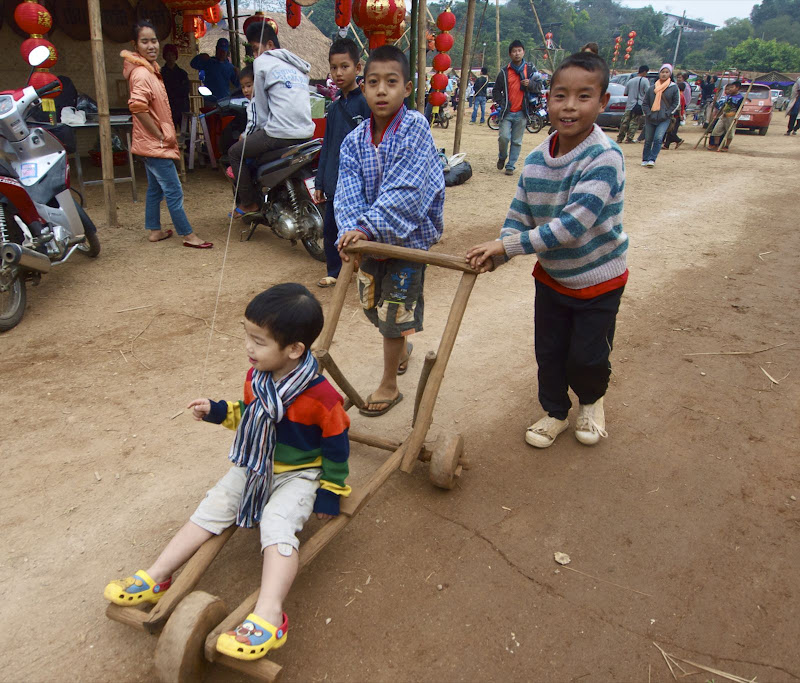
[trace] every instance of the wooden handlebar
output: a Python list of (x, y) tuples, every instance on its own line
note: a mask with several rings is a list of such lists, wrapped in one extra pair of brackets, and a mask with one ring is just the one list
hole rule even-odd
[(345, 248), (344, 252), (363, 254), (380, 258), (391, 258), (427, 264), (473, 274), (479, 273), (470, 267), (462, 257), (417, 249), (413, 249), (371, 241), (361, 240)]

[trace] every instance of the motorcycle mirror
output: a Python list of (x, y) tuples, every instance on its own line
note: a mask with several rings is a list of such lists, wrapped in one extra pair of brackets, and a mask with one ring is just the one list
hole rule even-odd
[(204, 86), (200, 86), (198, 89), (199, 94), (205, 97), (209, 97), (212, 96), (212, 92), (208, 87)]
[(43, 45), (40, 45), (31, 50), (28, 56), (28, 62), (31, 67), (36, 67), (48, 60), (50, 57), (50, 52), (49, 48)]

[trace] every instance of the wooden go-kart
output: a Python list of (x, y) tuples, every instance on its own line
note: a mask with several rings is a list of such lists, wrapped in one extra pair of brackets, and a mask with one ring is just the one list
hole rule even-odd
[[(415, 400), (413, 425), (410, 434), (402, 441), (375, 436), (351, 429), (348, 434), (351, 441), (390, 452), (389, 456), (367, 480), (342, 501), (340, 515), (324, 524), (299, 550), (300, 568), (305, 567), (356, 515), (395, 470), (411, 472), (417, 460), (429, 462), (429, 479), (438, 487), (451, 490), (467, 464), (461, 459), (464, 448), (462, 435), (455, 433), (441, 434), (431, 450), (425, 444), (440, 387), (477, 274), (459, 257), (362, 241), (347, 249), (348, 253), (407, 260), (457, 270), (463, 273), (454, 298), (437, 352), (429, 351), (424, 360)], [(155, 654), (155, 669), (160, 680), (169, 683), (201, 680), (208, 663), (216, 663), (262, 681), (277, 681), (282, 667), (267, 657), (253, 661), (243, 661), (226, 656), (216, 650), (216, 640), (221, 633), (235, 628), (254, 608), (260, 591), (255, 591), (235, 610), (229, 614), (222, 600), (203, 591), (192, 591), (208, 567), (235, 530), (233, 525), (220, 535), (208, 540), (187, 563), (163, 598), (148, 612), (138, 608), (109, 605), (105, 613), (111, 619), (154, 633), (161, 631)], [(365, 406), (365, 402), (335, 363), (329, 351), (354, 270), (352, 259), (343, 263), (323, 329), (314, 351), (320, 365), (346, 396), (345, 408)]]

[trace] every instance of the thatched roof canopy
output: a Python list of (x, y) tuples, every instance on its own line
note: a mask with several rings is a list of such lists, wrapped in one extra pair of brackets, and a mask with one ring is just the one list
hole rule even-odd
[[(310, 79), (325, 79), (329, 72), (329, 65), (328, 54), (331, 42), (310, 20), (303, 18), (299, 27), (294, 30), (287, 24), (285, 14), (281, 13), (264, 13), (270, 18), (274, 20), (278, 27), (278, 37), (282, 47), (294, 53), (311, 64)], [(199, 42), (200, 52), (214, 53), (216, 43), (219, 38), (228, 38), (228, 30), (217, 25), (210, 28), (205, 35)], [(239, 19), (240, 37), (244, 44), (245, 39), (241, 27), (246, 19)]]

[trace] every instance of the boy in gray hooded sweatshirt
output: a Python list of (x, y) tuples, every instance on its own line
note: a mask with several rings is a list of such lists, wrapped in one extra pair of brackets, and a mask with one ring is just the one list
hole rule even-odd
[(280, 48), (276, 33), (267, 22), (254, 22), (247, 29), (246, 36), (256, 58), (253, 63), (254, 75), (254, 131), (233, 145), (228, 152), (231, 167), (238, 184), (238, 211), (243, 214), (259, 211), (259, 196), (246, 160), (256, 158), (269, 151), (303, 142), (313, 136), (315, 126), (312, 120), (308, 86), (310, 65), (289, 51)]

